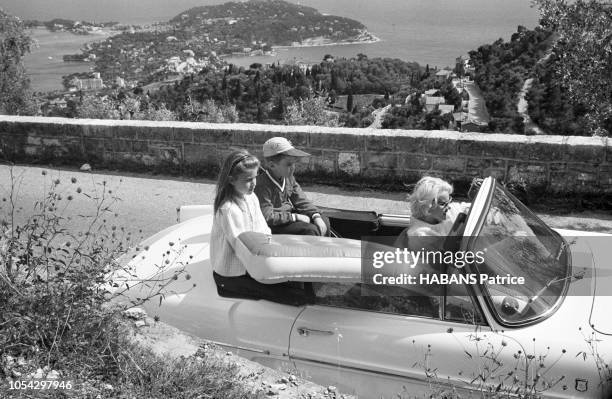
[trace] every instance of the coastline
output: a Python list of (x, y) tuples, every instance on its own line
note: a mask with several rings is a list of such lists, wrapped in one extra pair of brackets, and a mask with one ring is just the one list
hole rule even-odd
[(44, 27), (34, 27), (29, 29), (29, 33), (36, 43), (29, 53), (25, 55), (24, 60), (31, 82), (31, 86), (34, 91), (45, 92), (63, 90), (62, 77), (73, 73), (90, 72), (93, 64), (89, 62), (81, 62), (63, 61), (64, 55), (81, 53), (89, 43), (106, 40), (113, 33), (110, 29), (103, 32), (98, 32), (94, 34), (82, 35), (66, 31), (51, 31)]
[(322, 39), (312, 38), (304, 40), (302, 43), (289, 45), (275, 46), (271, 46), (273, 50), (282, 50), (298, 48), (320, 47), (333, 46), (351, 45), (366, 44), (371, 44), (383, 41), (378, 37), (368, 32), (367, 39), (363, 40), (340, 41), (338, 42), (326, 41), (329, 39)]
[(110, 27), (103, 27), (90, 30), (83, 32), (77, 32), (70, 30), (54, 30), (50, 29), (44, 25), (38, 25), (27, 28), (31, 31), (38, 30), (43, 30), (50, 33), (54, 34), (59, 33), (65, 33), (83, 37), (94, 36), (113, 36), (118, 34), (122, 32), (121, 30), (114, 29)]

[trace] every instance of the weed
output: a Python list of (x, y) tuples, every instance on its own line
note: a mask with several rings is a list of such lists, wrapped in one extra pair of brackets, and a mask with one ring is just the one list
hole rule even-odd
[[(75, 177), (68, 180), (52, 179), (43, 171), (44, 184), (42, 197), (27, 214), (19, 203), (18, 192), (22, 182), (10, 167), (10, 184), (4, 190), (0, 228), (0, 382), (0, 398), (17, 393), (6, 390), (10, 381), (27, 381), (57, 378), (74, 382), (74, 390), (35, 392), (43, 397), (136, 397), (164, 398), (169, 397), (252, 397), (249, 393), (237, 387), (232, 367), (208, 361), (203, 363), (192, 359), (184, 359), (169, 363), (127, 341), (126, 330), (120, 315), (125, 309), (158, 296), (162, 298), (169, 284), (184, 274), (185, 266), (180, 259), (184, 247), (171, 244), (161, 265), (156, 265), (160, 272), (154, 281), (139, 281), (129, 284), (121, 276), (132, 276), (134, 272), (127, 262), (118, 261), (131, 250), (140, 251), (135, 245), (140, 239), (115, 222), (118, 218), (112, 207), (121, 199), (105, 181), (98, 182), (92, 191), (83, 190)], [(72, 212), (71, 205), (76, 197), (92, 204), (92, 211), (86, 214)], [(137, 290), (143, 286), (141, 297), (124, 300), (129, 290)], [(74, 224), (82, 227), (75, 230)]]

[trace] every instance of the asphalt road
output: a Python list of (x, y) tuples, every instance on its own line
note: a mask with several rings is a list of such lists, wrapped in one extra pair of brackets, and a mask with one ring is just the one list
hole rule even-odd
[[(213, 204), (215, 186), (214, 181), (205, 179), (191, 180), (172, 177), (161, 177), (145, 175), (89, 172), (75, 170), (20, 166), (11, 167), (0, 165), (0, 218), (6, 219), (10, 203), (11, 181), (11, 170), (13, 175), (14, 187), (15, 220), (18, 224), (34, 213), (34, 203), (43, 199), (52, 186), (63, 197), (57, 203), (58, 212), (67, 218), (72, 217), (67, 226), (77, 232), (84, 228), (84, 219), (76, 215), (93, 215), (96, 210), (95, 198), (104, 198), (111, 207), (107, 217), (110, 223), (131, 232), (134, 238), (145, 238), (177, 222), (177, 207), (190, 204)], [(309, 186), (303, 186), (310, 199), (318, 205), (338, 208), (370, 210), (389, 213), (407, 213), (406, 194), (399, 192), (392, 193), (362, 190), (350, 191), (328, 186)], [(612, 233), (612, 214), (584, 212), (565, 216), (539, 214), (548, 224), (554, 227), (605, 232)], [(53, 182), (59, 179), (59, 185)]]
[(474, 81), (465, 82), (463, 87), (466, 89), (469, 95), (469, 105), (468, 103), (469, 120), (476, 122), (485, 124), (489, 123), (490, 119), (483, 96), (479, 88)]

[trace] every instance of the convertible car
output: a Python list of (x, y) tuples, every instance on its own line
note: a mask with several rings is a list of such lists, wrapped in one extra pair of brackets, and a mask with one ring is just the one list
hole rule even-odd
[(450, 395), (567, 398), (610, 398), (612, 351), (612, 235), (551, 229), (493, 178), (485, 178), (473, 192), (469, 214), (458, 218), (444, 242), (444, 251), (479, 251), (482, 261), (447, 265), (438, 273), (447, 275), (449, 283), (414, 286), (410, 284), (377, 284), (363, 276), (364, 243), (372, 238), (397, 236), (410, 223), (410, 216), (372, 212), (325, 209), (333, 230), (333, 237), (313, 237), (243, 233), (235, 250), (253, 277), (266, 284), (290, 281), (303, 296), (295, 306), (219, 290), (213, 281), (209, 252), (212, 206), (187, 206), (180, 209), (180, 222), (146, 240), (130, 262), (129, 295), (141, 298), (158, 291), (163, 280), (163, 293), (144, 305), (148, 312), (183, 330), (216, 343), (237, 354), (273, 368), (290, 370), (321, 384), (337, 386), (340, 391), (366, 398), (425, 397)]

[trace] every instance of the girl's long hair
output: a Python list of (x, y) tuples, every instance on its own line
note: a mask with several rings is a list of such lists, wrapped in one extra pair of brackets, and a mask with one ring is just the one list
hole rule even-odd
[(232, 178), (235, 178), (248, 170), (259, 168), (260, 162), (256, 157), (252, 155), (246, 150), (240, 150), (230, 153), (223, 162), (219, 175), (216, 188), (216, 194), (214, 202), (214, 212), (216, 213), (218, 210), (225, 202), (230, 201), (236, 202), (238, 196), (234, 188), (231, 183)]

